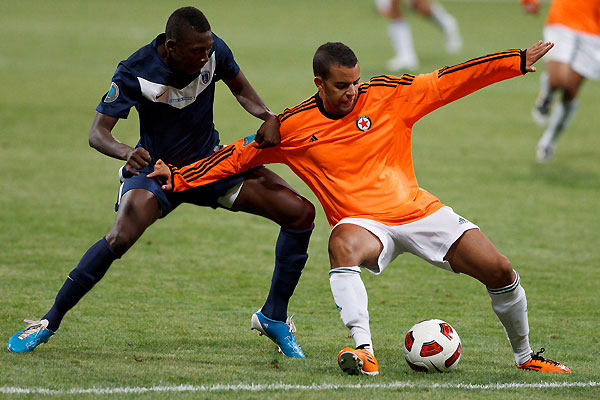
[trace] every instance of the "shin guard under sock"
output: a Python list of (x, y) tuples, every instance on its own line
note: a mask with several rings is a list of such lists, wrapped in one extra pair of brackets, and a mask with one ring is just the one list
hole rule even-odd
[(70, 272), (67, 279), (57, 294), (54, 304), (48, 312), (42, 319), (47, 319), (49, 322), (48, 329), (56, 332), (64, 316), (104, 275), (114, 260), (120, 258), (109, 246), (105, 238), (103, 238), (91, 246), (84, 255), (75, 269)]
[(515, 280), (512, 284), (505, 287), (493, 289), (487, 288), (492, 302), (492, 307), (502, 324), (508, 338), (514, 354), (516, 363), (521, 364), (526, 361), (531, 357), (532, 350), (529, 344), (529, 328), (527, 310), (527, 302), (524, 289), (521, 287), (519, 275), (515, 270), (516, 276)]
[(275, 265), (270, 290), (265, 303), (261, 309), (263, 314), (269, 318), (279, 321), (285, 321), (287, 318), (288, 303), (297, 285), (304, 267), (308, 258), (307, 251), (310, 237), (314, 227), (304, 230), (299, 230), (282, 227), (277, 242), (275, 252)]
[(344, 325), (350, 330), (356, 346), (361, 346), (374, 354), (373, 349), (369, 323), (368, 302), (368, 296), (363, 282), (360, 275), (361, 274), (360, 267), (338, 267), (330, 270), (330, 286), (337, 307)]

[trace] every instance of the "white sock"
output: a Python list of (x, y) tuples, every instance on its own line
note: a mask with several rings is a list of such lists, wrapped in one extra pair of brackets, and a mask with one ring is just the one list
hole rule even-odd
[(356, 347), (362, 346), (373, 354), (373, 348), (369, 324), (368, 301), (368, 296), (363, 282), (360, 276), (361, 272), (360, 267), (339, 267), (329, 271), (331, 290), (342, 320), (344, 324), (350, 331), (354, 340)]
[(453, 29), (456, 24), (455, 18), (447, 12), (445, 8), (440, 4), (436, 2), (431, 4), (432, 15), (432, 19), (434, 23), (438, 25), (443, 32), (447, 32), (448, 30)]
[(554, 148), (556, 141), (568, 125), (573, 117), (578, 106), (578, 100), (573, 100), (569, 102), (560, 101), (553, 108), (549, 119), (548, 126), (542, 137), (540, 139), (538, 143), (538, 148)]
[(417, 64), (417, 56), (414, 47), (411, 28), (407, 21), (404, 19), (396, 19), (390, 21), (388, 25), (388, 32), (394, 49), (396, 53), (396, 57), (404, 59), (407, 64)]
[(525, 291), (520, 284), (520, 278), (516, 271), (516, 279), (512, 284), (505, 287), (494, 289), (487, 288), (490, 295), (493, 309), (503, 326), (512, 348), (516, 363), (521, 364), (529, 360), (532, 352), (528, 339), (529, 329), (527, 310), (527, 303)]
[(446, 51), (450, 54), (456, 54), (462, 47), (462, 39), (459, 30), (458, 24), (455, 18), (447, 12), (441, 4), (437, 3), (433, 3), (431, 7), (432, 11), (432, 19), (441, 29), (445, 35), (446, 43)]
[(538, 97), (538, 101), (541, 103), (546, 103), (546, 104), (550, 103), (553, 95), (553, 92), (550, 87), (549, 80), (549, 74), (545, 70), (540, 76), (540, 91)]

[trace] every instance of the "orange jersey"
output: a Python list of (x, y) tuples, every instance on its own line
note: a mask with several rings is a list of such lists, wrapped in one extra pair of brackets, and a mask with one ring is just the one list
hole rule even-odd
[(600, 0), (553, 0), (546, 20), (546, 25), (557, 24), (563, 25), (575, 30), (594, 35), (600, 35)]
[(182, 168), (171, 167), (175, 192), (202, 185), (262, 164), (285, 163), (314, 191), (332, 227), (343, 218), (366, 218), (390, 225), (403, 224), (418, 220), (433, 213), (443, 206), (437, 198), (418, 186), (413, 166), (411, 147), (413, 125), (426, 114), (487, 85), (524, 73), (524, 53), (520, 50), (509, 50), (479, 58), (451, 67), (446, 67), (425, 75), (380, 76), (360, 85), (355, 106), (349, 114), (337, 117), (326, 112), (317, 93), (297, 106), (286, 110), (280, 116), (281, 143), (277, 146), (260, 150), (252, 146), (253, 137), (241, 139), (215, 153), (211, 157)]
[[(600, 0), (552, 0), (546, 21), (547, 25), (559, 24), (578, 31), (594, 35), (600, 35)], [(524, 3), (538, 3), (538, 0), (520, 0)]]

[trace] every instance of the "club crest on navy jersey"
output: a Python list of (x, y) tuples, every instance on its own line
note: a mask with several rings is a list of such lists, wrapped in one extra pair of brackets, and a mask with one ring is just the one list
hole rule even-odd
[(365, 116), (360, 116), (356, 121), (356, 125), (358, 129), (364, 132), (365, 131), (369, 130), (371, 126), (371, 121), (369, 117)]
[(201, 72), (201, 80), (202, 84), (206, 84), (210, 82), (211, 76), (211, 72), (206, 70)]
[(113, 102), (118, 98), (119, 94), (119, 89), (118, 85), (114, 82), (111, 82), (111, 85), (109, 90), (104, 100), (105, 103), (109, 103)]

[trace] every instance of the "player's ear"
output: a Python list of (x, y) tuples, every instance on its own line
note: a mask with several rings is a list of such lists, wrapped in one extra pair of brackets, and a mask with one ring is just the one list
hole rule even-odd
[(171, 38), (172, 39), (166, 39), (165, 44), (165, 48), (170, 52), (174, 52), (176, 47), (176, 40)]
[(316, 86), (319, 90), (321, 90), (323, 86), (323, 79), (319, 76), (315, 76), (314, 78), (314, 82)]

